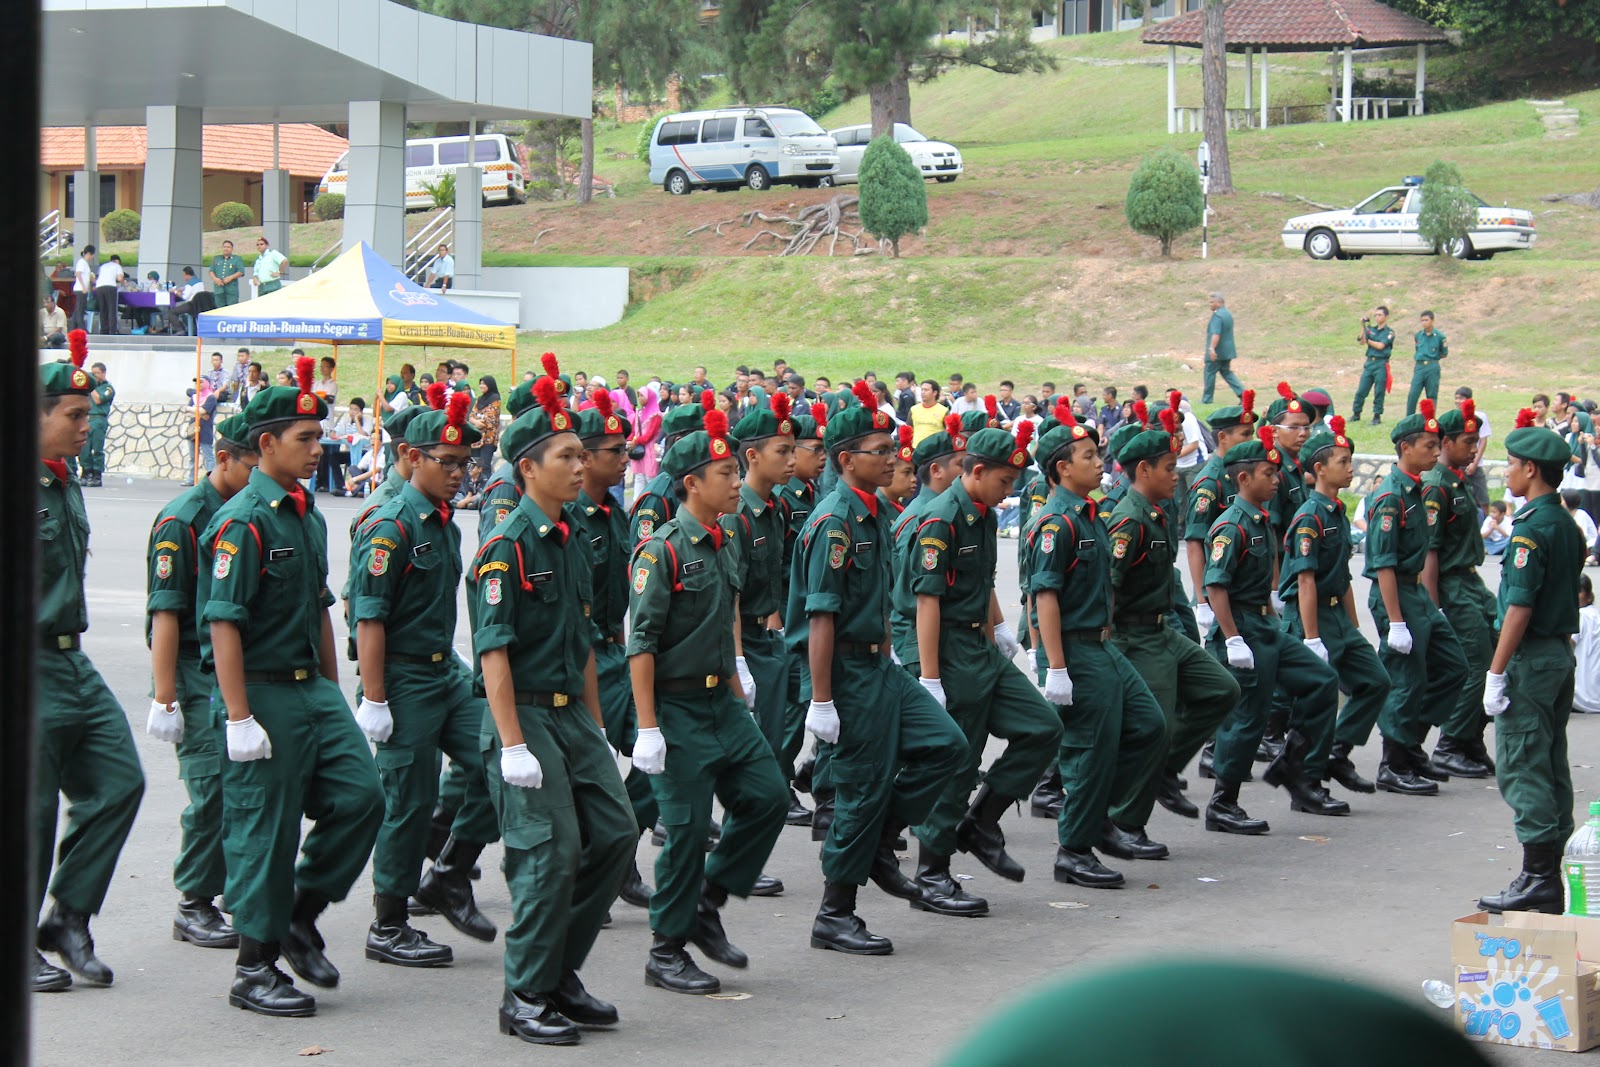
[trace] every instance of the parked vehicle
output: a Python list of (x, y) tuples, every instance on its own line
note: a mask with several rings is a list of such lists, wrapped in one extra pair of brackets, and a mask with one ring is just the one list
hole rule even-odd
[(824, 130), (805, 114), (792, 108), (740, 108), (672, 114), (659, 121), (651, 138), (649, 179), (673, 195), (686, 195), (696, 188), (734, 189), (744, 185), (759, 193), (778, 183), (811, 186), (829, 184), (838, 164), (837, 146)]
[[(959, 150), (950, 144), (929, 139), (907, 124), (894, 123), (894, 139), (906, 150), (925, 178), (932, 178), (942, 183), (952, 182), (965, 171)], [(859, 125), (833, 129), (830, 133), (839, 147), (839, 168), (832, 181), (839, 184), (857, 181), (862, 157), (871, 139), (871, 125)]]
[[(1358, 259), (1367, 254), (1433, 254), (1440, 251), (1418, 233), (1417, 223), (1421, 205), (1423, 180), (1419, 177), (1406, 177), (1401, 185), (1384, 188), (1352, 208), (1291, 217), (1280, 234), (1285, 248), (1304, 251), (1314, 259)], [(1471, 196), (1478, 206), (1476, 224), (1465, 239), (1452, 241), (1444, 251), (1458, 259), (1488, 260), (1498, 252), (1532, 248), (1536, 238), (1534, 217), (1528, 210), (1492, 207), (1476, 196)]]
[[(406, 205), (408, 210), (433, 207), (432, 195), (424, 188), (424, 183), (434, 183), (446, 175), (453, 175), (458, 167), (468, 165), (469, 136), (462, 135), (408, 140), (405, 149), (406, 171)], [(484, 170), (482, 191), (484, 205), (526, 203), (526, 177), (514, 145), (502, 134), (478, 134), (474, 154), (475, 164)], [(319, 184), (318, 193), (347, 193), (347, 152), (337, 159)]]

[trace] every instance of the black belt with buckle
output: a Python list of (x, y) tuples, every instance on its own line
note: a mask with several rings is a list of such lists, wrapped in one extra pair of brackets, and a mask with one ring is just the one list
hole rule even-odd
[(64, 634), (62, 635), (47, 636), (41, 638), (41, 647), (46, 650), (56, 650), (60, 651), (77, 650), (81, 649), (81, 634)]
[(771, 616), (770, 615), (741, 615), (741, 623), (745, 626), (760, 630), (767, 629), (767, 619)]
[(866, 642), (842, 640), (834, 642), (834, 651), (836, 655), (874, 656), (880, 655), (884, 644), (876, 642)]
[(1117, 629), (1160, 629), (1165, 623), (1164, 616), (1157, 614), (1152, 615), (1127, 615), (1114, 618), (1114, 624)]
[(979, 622), (953, 621), (941, 620), (941, 629), (966, 630), (981, 630), (984, 624)]
[(424, 655), (394, 652), (385, 652), (385, 661), (406, 664), (432, 666), (441, 666), (453, 657), (451, 651), (444, 651)]
[(664, 680), (657, 680), (654, 687), (655, 691), (659, 693), (674, 693), (707, 692), (721, 684), (721, 676), (714, 674), (708, 674), (703, 676), (691, 678)]
[(299, 683), (308, 681), (319, 676), (317, 670), (313, 668), (301, 668), (287, 671), (244, 671), (244, 679), (246, 683), (267, 683), (272, 684)]
[(529, 691), (520, 691), (514, 691), (514, 702), (519, 705), (534, 705), (546, 707), (559, 708), (565, 707), (572, 702), (573, 698), (567, 694), (555, 692)]
[(1454, 568), (1447, 570), (1441, 572), (1441, 576), (1461, 576), (1476, 573), (1476, 567), (1468, 565)]
[(1062, 639), (1068, 641), (1103, 643), (1107, 638), (1107, 629), (1083, 629), (1063, 631), (1061, 635)]
[(1236, 610), (1245, 614), (1267, 616), (1273, 614), (1273, 610), (1270, 604), (1251, 605), (1234, 603), (1232, 606)]
[(1330, 596), (1325, 598), (1326, 604), (1329, 607), (1337, 607), (1341, 606), (1343, 601), (1342, 597), (1334, 597)]

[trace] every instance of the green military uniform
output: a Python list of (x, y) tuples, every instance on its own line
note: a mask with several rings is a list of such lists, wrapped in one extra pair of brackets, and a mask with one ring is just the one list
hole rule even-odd
[(96, 384), (90, 392), (91, 404), (89, 414), (89, 437), (79, 458), (83, 475), (94, 484), (99, 485), (105, 470), (105, 444), (108, 432), (111, 409), (115, 395), (115, 388), (108, 381)]
[[(1214, 310), (1208, 322), (1203, 360), (1203, 387), (1202, 404), (1212, 404), (1216, 377), (1220, 375), (1224, 381), (1237, 395), (1242, 393), (1244, 386), (1230, 367), (1237, 354), (1234, 333), (1234, 321), (1231, 311), (1224, 306)], [(1218, 337), (1214, 355), (1211, 345), (1212, 336)]]
[[(39, 936), (40, 948), (52, 948), (51, 928), (57, 918), (78, 917), (84, 923), (102, 907), (117, 861), (143, 797), (144, 779), (126, 715), (97, 670), (81, 650), (81, 635), (89, 628), (84, 588), (89, 526), (80, 487), (61, 461), (40, 462), (36, 489), (39, 582), (35, 706), (38, 745), (34, 776), (35, 906), (41, 906), (47, 890), (56, 903)], [(54, 363), (40, 369), (41, 394), (46, 399), (88, 395), (94, 384), (88, 374), (72, 364)], [(57, 853), (58, 805), (61, 794), (68, 798), (67, 824)], [(110, 983), (110, 970), (105, 970), (102, 982)]]
[[(634, 546), (651, 538), (655, 530), (673, 517), (677, 506), (672, 487), (672, 481), (665, 471), (661, 471), (646, 483), (644, 490), (636, 498), (629, 511), (630, 537)], [(704, 416), (707, 409), (696, 404), (685, 404), (673, 408), (662, 419), (662, 436), (664, 449), (669, 450), (678, 438), (703, 428)]]
[[(788, 659), (789, 671), (784, 726), (784, 743), (779, 757), (780, 769), (790, 777), (805, 741), (805, 718), (810, 696), (809, 664), (803, 656), (789, 654)], [(816, 483), (796, 476), (786, 484), (775, 488), (774, 495), (783, 513), (786, 527), (781, 565), (785, 574), (790, 574), (795, 549), (803, 529), (818, 499)], [(820, 442), (821, 428), (813, 418), (795, 414), (796, 441), (810, 440)]]
[[(479, 496), (479, 535), (480, 543), (488, 540), (497, 525), (515, 509), (522, 493), (517, 474), (510, 462), (503, 459), (495, 467), (487, 485)], [(507, 398), (503, 406), (513, 420), (534, 404), (533, 388), (534, 380), (521, 383)]]
[[(237, 273), (242, 274), (245, 269), (244, 261), (237, 255), (218, 255), (213, 258), (210, 270), (218, 279), (223, 279)], [(231, 281), (214, 285), (213, 292), (216, 306), (220, 308), (234, 305), (239, 302), (238, 287), (241, 279), (236, 278)]]
[[(902, 664), (915, 665), (919, 659), (916, 628), (916, 594), (912, 588), (920, 562), (914, 543), (922, 520), (929, 507), (940, 495), (924, 484), (908, 506), (897, 514), (888, 517), (893, 538), (892, 545), (891, 636), (894, 652)], [(968, 437), (956, 426), (949, 426), (950, 416), (945, 430), (929, 435), (914, 448), (912, 462), (919, 471), (932, 462), (949, 459), (958, 453), (964, 454)]]
[(1440, 361), (1448, 356), (1448, 347), (1445, 335), (1439, 330), (1428, 332), (1419, 330), (1414, 334), (1415, 346), (1413, 376), (1409, 390), (1406, 414), (1410, 415), (1416, 412), (1419, 399), (1424, 395), (1436, 402), (1438, 398), (1440, 383)]
[(1352, 408), (1352, 420), (1359, 420), (1369, 391), (1373, 394), (1374, 419), (1381, 419), (1386, 397), (1391, 358), (1393, 353), (1394, 330), (1388, 326), (1373, 327), (1369, 325), (1364, 328), (1367, 345), (1359, 381)]

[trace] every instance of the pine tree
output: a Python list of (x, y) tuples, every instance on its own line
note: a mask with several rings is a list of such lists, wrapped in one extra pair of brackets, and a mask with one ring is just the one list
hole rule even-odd
[(1202, 219), (1204, 202), (1198, 170), (1187, 158), (1172, 150), (1165, 150), (1143, 160), (1132, 177), (1125, 202), (1125, 215), (1134, 232), (1160, 239), (1162, 256), (1169, 256), (1174, 237), (1200, 226)]
[(924, 179), (906, 151), (888, 134), (874, 138), (864, 153), (859, 174), (860, 201), (859, 210), (864, 230), (889, 243), (895, 258), (900, 256), (899, 242), (902, 237), (918, 232), (927, 224), (929, 217)]

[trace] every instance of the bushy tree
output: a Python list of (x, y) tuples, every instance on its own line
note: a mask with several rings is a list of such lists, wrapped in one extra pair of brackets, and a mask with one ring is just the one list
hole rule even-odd
[(1421, 205), (1418, 217), (1418, 232), (1441, 253), (1448, 250), (1452, 242), (1463, 241), (1476, 223), (1477, 205), (1471, 194), (1464, 187), (1459, 169), (1449, 162), (1437, 160), (1426, 169), (1421, 195)]
[(252, 226), (256, 220), (253, 211), (248, 205), (238, 202), (224, 202), (216, 205), (212, 210), (211, 219), (214, 226), (219, 229), (234, 229)]
[(434, 181), (421, 183), (423, 189), (430, 197), (435, 208), (454, 207), (456, 200), (456, 175), (452, 172), (447, 172)]
[(1199, 226), (1203, 220), (1204, 202), (1198, 170), (1186, 157), (1172, 150), (1165, 150), (1143, 160), (1132, 177), (1125, 202), (1125, 215), (1135, 233), (1160, 239), (1162, 256), (1170, 256), (1173, 238)]
[(111, 211), (100, 220), (102, 238), (108, 242), (119, 242), (136, 240), (140, 237), (141, 215), (132, 209), (123, 208)]
[(909, 155), (888, 133), (874, 139), (864, 153), (859, 174), (859, 211), (864, 229), (878, 238), (889, 241), (894, 258), (900, 257), (899, 242), (902, 237), (919, 232), (929, 220), (924, 179)]
[(321, 221), (329, 221), (343, 218), (345, 209), (345, 195), (336, 193), (321, 193), (316, 198), (313, 205), (313, 211)]

